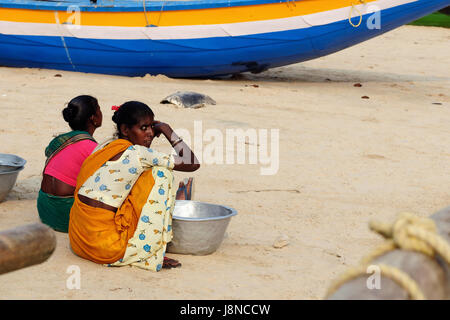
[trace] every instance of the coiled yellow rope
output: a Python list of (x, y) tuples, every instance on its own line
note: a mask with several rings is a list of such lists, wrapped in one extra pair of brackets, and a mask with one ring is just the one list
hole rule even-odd
[[(328, 290), (327, 297), (331, 296), (339, 287), (348, 281), (367, 274), (367, 268), (371, 261), (382, 255), (395, 249), (411, 250), (422, 253), (434, 259), (436, 254), (440, 256), (450, 265), (450, 246), (447, 241), (437, 234), (437, 229), (434, 221), (428, 218), (424, 218), (418, 217), (410, 213), (401, 213), (398, 218), (393, 224), (389, 224), (377, 222), (369, 222), (370, 229), (382, 235), (388, 240), (384, 243), (371, 254), (363, 259), (361, 267), (352, 268), (342, 275)], [(426, 298), (415, 281), (406, 273), (397, 268), (383, 264), (376, 264), (380, 269), (382, 275), (393, 280), (408, 292), (410, 299), (418, 300), (422, 300)]]

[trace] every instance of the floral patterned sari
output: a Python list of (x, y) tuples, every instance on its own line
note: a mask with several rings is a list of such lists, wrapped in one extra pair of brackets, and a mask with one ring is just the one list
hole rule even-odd
[[(75, 201), (71, 211), (69, 227), (69, 234), (72, 250), (79, 256), (92, 261), (110, 266), (118, 266), (131, 265), (150, 270), (159, 271), (162, 267), (167, 244), (172, 238), (172, 215), (175, 199), (172, 170), (168, 167), (158, 165), (158, 161), (153, 161), (154, 166), (143, 172), (133, 184), (130, 191), (124, 192), (125, 199), (116, 213), (102, 208), (88, 206), (79, 200), (78, 193), (84, 182), (97, 173), (113, 156), (130, 148), (131, 143), (121, 138), (112, 142), (86, 159), (79, 174), (75, 194)], [(128, 167), (124, 166), (122, 172), (129, 171)], [(108, 188), (103, 191), (108, 192)]]

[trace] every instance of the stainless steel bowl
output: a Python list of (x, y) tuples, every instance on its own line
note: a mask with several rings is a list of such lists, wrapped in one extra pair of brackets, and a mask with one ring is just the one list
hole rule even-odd
[(232, 217), (238, 214), (235, 209), (226, 206), (206, 203), (197, 201), (180, 200), (176, 200), (173, 215), (172, 225), (173, 231), (173, 240), (168, 244), (167, 251), (171, 253), (197, 255), (205, 255), (210, 254), (216, 251), (223, 241), (226, 229)]
[(26, 160), (18, 156), (12, 154), (8, 154), (0, 153), (0, 173), (4, 172), (8, 172), (16, 170), (16, 169), (24, 167), (26, 163)]
[(21, 168), (16, 168), (13, 170), (8, 171), (4, 170), (5, 171), (0, 171), (0, 202), (2, 202), (6, 197), (14, 186), (18, 176), (19, 172), (25, 168), (23, 167), (19, 167)]

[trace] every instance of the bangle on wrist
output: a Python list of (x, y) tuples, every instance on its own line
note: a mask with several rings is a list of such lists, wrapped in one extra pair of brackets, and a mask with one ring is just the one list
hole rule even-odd
[(179, 143), (184, 140), (181, 138), (180, 138), (178, 139), (172, 143), (171, 142), (172, 147), (174, 147)]

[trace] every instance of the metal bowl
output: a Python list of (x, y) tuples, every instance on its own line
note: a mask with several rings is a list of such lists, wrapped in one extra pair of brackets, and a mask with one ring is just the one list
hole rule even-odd
[(19, 168), (23, 168), (26, 164), (26, 160), (18, 156), (12, 154), (8, 154), (0, 153), (0, 173), (5, 172), (10, 172), (15, 170)]
[(197, 201), (180, 200), (176, 200), (172, 220), (173, 237), (172, 241), (168, 244), (167, 251), (171, 253), (197, 255), (206, 255), (215, 252), (219, 247), (224, 239), (225, 231), (232, 217), (238, 214), (235, 209), (226, 206), (206, 203)]
[(23, 167), (19, 167), (21, 168), (15, 168), (14, 170), (6, 171), (0, 171), (0, 202), (2, 202), (6, 197), (14, 186), (18, 176), (19, 172), (25, 168)]

